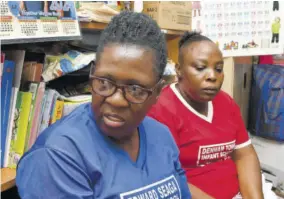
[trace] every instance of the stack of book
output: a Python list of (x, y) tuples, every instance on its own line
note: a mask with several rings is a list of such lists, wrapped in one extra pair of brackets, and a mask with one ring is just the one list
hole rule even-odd
[(19, 160), (26, 151), (29, 150), (34, 143), (37, 137), (49, 126), (69, 113), (75, 108), (81, 104), (86, 103), (91, 101), (91, 95), (86, 95), (74, 97), (65, 97), (59, 94), (56, 90), (49, 88), (42, 80), (43, 64), (36, 61), (26, 61), (25, 56), (26, 52), (22, 50), (10, 51), (1, 54), (0, 80), (1, 88), (1, 168), (5, 167), (16, 168)]

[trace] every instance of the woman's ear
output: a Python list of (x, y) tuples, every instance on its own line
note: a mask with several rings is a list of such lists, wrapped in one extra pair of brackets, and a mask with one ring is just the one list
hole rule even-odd
[(156, 90), (157, 90), (156, 95), (156, 97), (157, 99), (160, 94), (162, 90), (165, 85), (166, 82), (163, 78), (163, 76), (159, 83)]
[(155, 104), (158, 99), (161, 92), (164, 87), (166, 82), (165, 81), (163, 78), (162, 76), (162, 78), (159, 82), (155, 90), (154, 91), (153, 95), (152, 93), (152, 98), (154, 101)]

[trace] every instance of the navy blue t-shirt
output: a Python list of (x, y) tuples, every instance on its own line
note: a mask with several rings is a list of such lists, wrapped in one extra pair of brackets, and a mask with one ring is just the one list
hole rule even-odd
[(44, 131), (39, 137), (29, 152), (26, 153), (18, 165), (16, 181), (19, 193), (22, 199), (48, 198), (49, 199), (63, 198), (74, 199), (183, 199), (191, 199), (185, 174), (180, 165), (179, 158), (179, 152), (167, 127), (158, 122), (147, 117), (143, 120), (139, 127), (140, 146), (139, 155), (136, 162), (133, 162), (125, 151), (115, 145), (100, 131), (95, 122), (93, 112), (90, 104), (85, 104), (78, 108), (69, 115), (56, 123)]

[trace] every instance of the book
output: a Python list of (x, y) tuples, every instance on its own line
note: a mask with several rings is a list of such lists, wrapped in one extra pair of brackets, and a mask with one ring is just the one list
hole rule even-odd
[(29, 119), (30, 111), (32, 100), (32, 93), (20, 91), (18, 94), (15, 112), (13, 131), (11, 139), (11, 143), (9, 153), (9, 162), (8, 167), (11, 168), (16, 168), (17, 165), (24, 152), (25, 143)]
[(26, 151), (31, 148), (31, 147), (34, 143), (37, 137), (38, 133), (38, 128), (41, 121), (41, 112), (42, 106), (45, 90), (45, 84), (44, 82), (40, 82), (37, 93), (36, 98), (34, 105), (35, 106), (33, 118), (31, 127), (30, 134), (28, 141), (28, 145), (27, 143), (25, 147), (25, 151)]
[(41, 104), (41, 109), (39, 117), (39, 121), (37, 131), (37, 138), (41, 132), (41, 128), (44, 116), (44, 112), (47, 99), (48, 94), (49, 92), (47, 88), (44, 92), (43, 98)]
[(64, 105), (64, 101), (58, 100), (57, 99), (55, 105), (54, 109), (55, 109), (53, 113), (51, 124), (55, 123), (57, 120), (61, 119), (63, 112)]
[(46, 99), (45, 104), (43, 110), (43, 114), (41, 123), (39, 131), (39, 134), (45, 130), (49, 125), (50, 124), (50, 120), (52, 112), (53, 103), (55, 94), (56, 94), (56, 91), (52, 89), (47, 89), (45, 95), (46, 95)]
[(64, 102), (63, 114), (62, 117), (63, 117), (69, 114), (79, 106), (83, 104), (89, 103), (91, 101), (83, 101), (79, 102)]
[[(25, 144), (25, 151), (26, 151), (31, 147), (34, 142), (35, 138), (35, 134), (37, 134), (37, 131), (36, 133), (34, 128), (32, 133), (32, 127), (36, 121), (39, 122), (37, 118), (35, 122), (35, 118), (34, 117), (36, 109), (36, 101), (38, 97), (38, 91), (40, 84), (42, 71), (43, 69), (43, 64), (39, 63), (37, 63), (36, 61), (26, 62), (25, 62), (24, 64), (23, 73), (22, 80), (23, 78), (22, 85), (22, 90), (29, 92), (33, 94), (31, 106), (29, 122), (28, 126), (26, 139)], [(39, 110), (38, 107), (37, 110)]]
[[(3, 70), (5, 58), (5, 54), (3, 53), (1, 53), (0, 68), (0, 86), (1, 84), (0, 89), (0, 94), (2, 89), (2, 83), (1, 85), (2, 80)], [(3, 112), (0, 112), (0, 121), (2, 121), (1, 115), (3, 115), (1, 113)], [(1, 98), (1, 94), (0, 96)]]
[(52, 123), (53, 115), (56, 115), (56, 103), (59, 98), (60, 98), (60, 94), (57, 92), (55, 92), (54, 96), (53, 96), (51, 109), (50, 116), (49, 125), (53, 124)]
[(14, 113), (16, 105), (17, 98), (21, 82), (22, 71), (24, 62), (25, 55), (25, 51), (23, 50), (17, 50), (13, 51), (5, 51), (7, 59), (12, 60), (15, 62), (15, 71), (13, 81), (11, 98), (11, 102), (9, 114), (8, 129), (7, 131), (6, 142), (4, 157), (4, 163), (3, 167), (7, 167), (8, 166), (9, 156), (9, 151), (12, 133), (13, 124), (14, 118)]
[(82, 102), (89, 101), (89, 103), (92, 99), (92, 95), (88, 94), (90, 95), (76, 95), (78, 96), (64, 97), (64, 96), (61, 98), (65, 100), (63, 101), (70, 102)]
[(1, 169), (4, 165), (4, 160), (6, 144), (7, 131), (8, 127), (9, 114), (11, 101), (12, 89), (14, 74), (15, 66), (15, 62), (9, 60), (5, 60), (4, 62), (3, 73), (1, 89)]
[(27, 81), (32, 82), (39, 82), (41, 81), (41, 77), (43, 69), (43, 64), (35, 62), (26, 62), (24, 63), (23, 72), (23, 76), (22, 78), (25, 83)]
[[(3, 72), (4, 62), (5, 58), (5, 54), (3, 53), (1, 53), (0, 67), (0, 86), (1, 84), (1, 83)], [(1, 86), (0, 87), (1, 89)]]
[(29, 119), (28, 124), (26, 136), (25, 145), (25, 151), (28, 148), (29, 144), (30, 137), (32, 125), (34, 119), (35, 107), (35, 103), (38, 90), (39, 84), (40, 83), (32, 82), (26, 82), (27, 89), (26, 87), (25, 90), (25, 91), (31, 93), (32, 95), (32, 99), (30, 109)]

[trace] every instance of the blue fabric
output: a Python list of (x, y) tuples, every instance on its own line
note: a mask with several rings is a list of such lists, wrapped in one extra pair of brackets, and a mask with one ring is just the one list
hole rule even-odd
[(255, 65), (254, 68), (254, 77), (252, 87), (252, 131), (257, 135), (274, 139), (280, 141), (284, 141), (284, 67), (275, 65)]
[(110, 140), (101, 133), (94, 120), (94, 116), (90, 104), (84, 104), (77, 108), (69, 115), (53, 125), (41, 134), (29, 152), (26, 153), (18, 165), (16, 181), (19, 193), (22, 199), (29, 199), (42, 198), (53, 199), (57, 198), (80, 199), (147, 199), (187, 199), (191, 198), (188, 188), (187, 182), (184, 171), (181, 167), (179, 160), (179, 152), (167, 127), (147, 117), (143, 121), (139, 126), (140, 144), (140, 149), (138, 158), (135, 163), (131, 160), (126, 152), (112, 144)]

